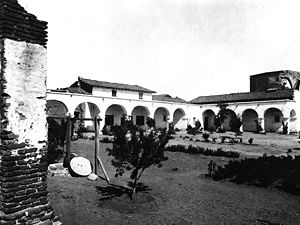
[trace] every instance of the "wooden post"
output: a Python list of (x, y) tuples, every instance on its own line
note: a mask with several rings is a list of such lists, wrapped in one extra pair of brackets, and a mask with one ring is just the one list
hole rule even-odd
[(66, 163), (68, 164), (64, 166), (68, 166), (70, 161), (70, 157), (71, 145), (72, 129), (72, 123), (71, 118), (69, 115), (67, 118), (67, 123), (66, 140)]
[(103, 164), (99, 156), (100, 149), (99, 148), (99, 141), (100, 143), (99, 136), (99, 126), (98, 121), (100, 121), (96, 116), (95, 119), (95, 150), (95, 174), (97, 175), (98, 164), (100, 164), (102, 170), (104, 174), (107, 181), (108, 183), (110, 180), (107, 174)]
[(98, 163), (97, 161), (99, 149), (99, 129), (97, 115), (94, 120), (95, 134), (95, 156), (94, 160), (95, 174), (98, 175), (97, 172), (98, 174)]

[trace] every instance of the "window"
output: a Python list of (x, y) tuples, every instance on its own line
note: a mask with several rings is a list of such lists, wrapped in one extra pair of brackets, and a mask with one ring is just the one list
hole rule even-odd
[(112, 97), (116, 97), (117, 95), (117, 91), (116, 90), (112, 90)]
[(274, 122), (280, 122), (280, 116), (275, 116), (274, 118)]
[(145, 124), (144, 117), (145, 116), (136, 116), (136, 125), (141, 126)]
[(143, 93), (139, 92), (139, 99), (143, 99)]
[(106, 115), (105, 118), (105, 125), (111, 126), (114, 125), (114, 116), (112, 115)]

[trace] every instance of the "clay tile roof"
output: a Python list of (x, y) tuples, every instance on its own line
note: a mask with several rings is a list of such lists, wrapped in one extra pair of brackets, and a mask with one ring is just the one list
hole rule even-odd
[(89, 95), (91, 94), (79, 87), (68, 87), (66, 88), (60, 88), (55, 90), (51, 90), (49, 91), (56, 92), (68, 93), (72, 93), (81, 94)]
[(106, 88), (120, 90), (124, 90), (140, 92), (149, 93), (154, 93), (156, 92), (137, 85), (133, 85), (117, 83), (113, 83), (109, 82), (87, 79), (80, 77), (79, 76), (79, 81), (89, 85), (103, 88)]
[(29, 13), (15, 0), (0, 0), (0, 38), (8, 38), (13, 40), (22, 41), (39, 44), (45, 46), (47, 42), (47, 22), (38, 20), (34, 15)]
[(189, 102), (189, 103), (196, 104), (206, 104), (224, 102), (245, 102), (254, 101), (273, 100), (288, 99), (292, 100), (294, 97), (294, 90), (292, 89), (281, 89), (283, 90), (279, 90), (268, 92), (254, 92), (240, 93), (236, 93), (220, 95), (204, 96), (200, 96), (190, 101)]
[(176, 97), (174, 98), (169, 95), (165, 94), (161, 94), (163, 95), (153, 95), (152, 98), (153, 100), (162, 101), (170, 102), (183, 103), (187, 103), (186, 101), (178, 97)]

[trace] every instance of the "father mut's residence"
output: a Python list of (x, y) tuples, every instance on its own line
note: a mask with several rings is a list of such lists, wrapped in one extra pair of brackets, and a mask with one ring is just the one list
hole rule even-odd
[[(173, 123), (174, 127), (181, 130), (186, 129), (188, 123), (192, 125), (196, 120), (200, 121), (205, 130), (215, 130), (214, 119), (219, 110), (218, 104), (223, 103), (227, 103), (226, 113), (227, 115), (224, 124), (224, 130), (230, 130), (229, 122), (231, 117), (240, 116), (243, 122), (242, 129), (244, 131), (256, 132), (258, 123), (262, 127), (263, 131), (270, 132), (282, 132), (283, 125), (287, 125), (289, 133), (300, 131), (300, 125), (297, 121), (297, 115), (300, 111), (300, 96), (299, 92), (300, 80), (300, 73), (288, 70), (283, 70), (254, 75), (250, 76), (250, 92), (226, 94), (222, 95), (200, 96), (188, 102), (178, 97), (171, 97), (169, 94), (157, 95), (155, 91), (136, 85), (123, 84), (87, 79), (80, 77), (70, 87), (47, 91), (47, 102), (48, 116), (64, 116), (69, 115), (81, 118), (91, 118), (98, 116), (103, 119), (100, 125), (101, 129), (104, 125), (108, 126), (121, 125), (124, 115), (132, 116), (134, 124), (146, 128), (146, 121), (148, 117), (155, 119), (156, 127), (163, 128), (167, 128), (169, 123)], [(93, 130), (93, 123), (86, 121), (84, 127)]]

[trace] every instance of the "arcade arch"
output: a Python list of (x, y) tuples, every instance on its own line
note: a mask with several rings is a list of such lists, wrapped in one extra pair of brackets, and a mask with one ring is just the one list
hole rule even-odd
[(62, 117), (66, 116), (68, 112), (68, 108), (67, 107), (63, 102), (56, 100), (47, 100), (46, 103), (47, 112), (47, 116), (54, 117)]
[(134, 125), (136, 125), (142, 127), (143, 129), (146, 128), (146, 121), (148, 116), (149, 118), (150, 113), (148, 108), (144, 106), (137, 106), (132, 110), (131, 114)]
[[(97, 105), (93, 103), (89, 102), (85, 102), (81, 103), (75, 108), (74, 115), (75, 118), (93, 118), (99, 115), (100, 113), (100, 111)], [(94, 131), (94, 125), (93, 121), (78, 121), (75, 125), (75, 129), (78, 125), (79, 127), (83, 127), (87, 130), (90, 131)]]
[(264, 119), (265, 131), (268, 132), (276, 132), (280, 131), (280, 130), (282, 126), (283, 117), (283, 113), (279, 109), (275, 108), (270, 108), (266, 110), (264, 114)]
[(258, 131), (257, 130), (258, 115), (256, 111), (252, 109), (247, 109), (243, 111), (242, 117), (242, 121), (243, 131), (254, 132)]
[(168, 120), (170, 115), (169, 111), (165, 108), (164, 107), (160, 107), (156, 109), (154, 115), (155, 124), (156, 128), (167, 128), (168, 126)]
[(209, 110), (206, 110), (202, 113), (203, 123), (204, 130), (214, 131), (215, 129), (214, 121), (215, 115), (215, 114), (211, 109), (207, 109)]
[(187, 125), (185, 124), (187, 123), (182, 120), (184, 117), (186, 115), (184, 110), (180, 108), (179, 108), (175, 110), (173, 114), (173, 124), (174, 128), (183, 129), (185, 129)]
[(119, 126), (123, 124), (124, 117), (127, 113), (124, 107), (120, 105), (116, 104), (113, 104), (108, 107), (105, 113), (105, 125), (110, 126), (116, 125)]

